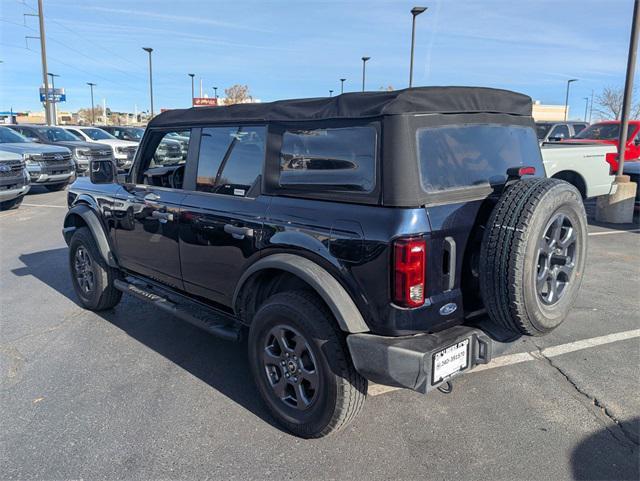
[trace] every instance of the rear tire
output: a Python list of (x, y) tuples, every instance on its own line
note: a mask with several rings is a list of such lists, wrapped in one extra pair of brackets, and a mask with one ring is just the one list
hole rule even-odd
[(367, 393), (367, 380), (357, 373), (351, 361), (343, 334), (338, 328), (335, 320), (323, 302), (312, 293), (297, 291), (279, 293), (268, 299), (257, 312), (251, 324), (248, 343), (251, 369), (260, 394), (271, 413), (278, 422), (293, 434), (305, 438), (318, 438), (339, 430), (353, 420), (362, 408)]
[(76, 230), (71, 239), (69, 247), (69, 264), (74, 289), (83, 307), (93, 311), (100, 311), (115, 307), (121, 301), (122, 293), (114, 287), (114, 280), (120, 277), (120, 271), (107, 265), (99, 251), (91, 231), (86, 227), (81, 227)]
[(586, 215), (581, 194), (575, 187), (564, 181), (553, 179), (525, 179), (517, 182), (508, 188), (495, 207), (488, 221), (482, 243), (480, 261), (480, 284), (483, 301), (492, 320), (504, 328), (517, 333), (535, 336), (547, 334), (562, 323), (574, 303), (582, 281), (586, 259), (587, 242)]
[(66, 182), (62, 182), (64, 183), (52, 184), (43, 186), (47, 189), (47, 190), (51, 192), (55, 192), (63, 190), (67, 187), (68, 183)]
[(20, 197), (6, 201), (0, 202), (0, 211), (8, 210), (16, 208), (18, 208), (22, 202), (24, 198), (24, 195), (21, 195)]

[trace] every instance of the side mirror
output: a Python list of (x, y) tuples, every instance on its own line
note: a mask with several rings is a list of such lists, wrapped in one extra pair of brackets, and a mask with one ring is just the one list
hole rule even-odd
[(115, 182), (117, 177), (117, 169), (114, 162), (107, 160), (102, 160), (98, 161), (90, 161), (90, 181), (94, 184), (110, 184)]

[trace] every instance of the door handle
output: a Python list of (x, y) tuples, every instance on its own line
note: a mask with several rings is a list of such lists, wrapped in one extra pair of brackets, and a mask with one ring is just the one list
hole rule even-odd
[(174, 217), (173, 213), (164, 212), (156, 210), (155, 210), (151, 212), (151, 217), (160, 221), (160, 223), (165, 223), (169, 221), (173, 221)]
[(253, 229), (246, 227), (239, 227), (229, 224), (224, 224), (224, 231), (229, 234), (235, 239), (241, 240), (245, 237), (253, 237), (254, 233)]
[(160, 200), (160, 196), (158, 194), (151, 192), (147, 194), (146, 194), (143, 199), (147, 202), (155, 202)]

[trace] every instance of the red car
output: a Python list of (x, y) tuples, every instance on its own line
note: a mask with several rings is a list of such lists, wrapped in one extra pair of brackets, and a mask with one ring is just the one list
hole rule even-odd
[[(563, 142), (579, 142), (600, 143), (616, 145), (619, 151), (618, 141), (620, 132), (620, 121), (604, 121), (593, 124), (583, 130), (573, 138)], [(625, 161), (630, 160), (640, 160), (640, 135), (638, 135), (640, 128), (640, 120), (631, 120), (629, 123), (626, 147), (625, 150)], [(618, 160), (616, 154), (607, 154), (606, 160), (611, 166), (612, 172), (617, 172), (618, 164)]]

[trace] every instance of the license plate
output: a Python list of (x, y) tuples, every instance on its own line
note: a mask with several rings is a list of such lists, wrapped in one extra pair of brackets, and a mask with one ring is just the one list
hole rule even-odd
[(469, 338), (438, 352), (433, 355), (433, 367), (432, 384), (435, 384), (443, 380), (452, 376), (468, 367), (468, 358)]

